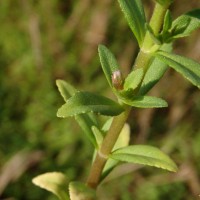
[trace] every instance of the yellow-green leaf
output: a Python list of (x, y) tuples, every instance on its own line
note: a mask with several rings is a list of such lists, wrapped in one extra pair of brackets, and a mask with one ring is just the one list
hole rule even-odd
[(53, 193), (54, 194), (61, 200), (69, 200), (68, 194), (68, 190), (67, 185), (68, 187), (68, 181), (66, 177), (63, 173), (57, 172), (51, 172), (43, 174), (42, 174), (36, 177), (32, 180), (34, 184), (48, 191)]
[(146, 20), (144, 11), (142, 3), (140, 0), (118, 0), (118, 1), (123, 12), (131, 29), (135, 36), (138, 42), (139, 46), (141, 46), (144, 38), (145, 32), (145, 26)]

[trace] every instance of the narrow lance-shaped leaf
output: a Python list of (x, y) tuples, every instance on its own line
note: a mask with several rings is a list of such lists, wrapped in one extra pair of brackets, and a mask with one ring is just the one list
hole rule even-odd
[(113, 72), (118, 71), (119, 71), (119, 66), (116, 59), (115, 58), (111, 51), (103, 45), (99, 45), (98, 49), (100, 60), (102, 67), (104, 73), (109, 84), (111, 88), (113, 88), (112, 81), (112, 76)]
[(65, 81), (61, 80), (56, 80), (56, 84), (61, 95), (65, 101), (66, 101), (78, 91), (71, 85)]
[(94, 123), (91, 119), (88, 114), (79, 114), (81, 115), (76, 115), (75, 118), (77, 122), (84, 132), (90, 141), (94, 146), (97, 150), (98, 146), (96, 139), (92, 130), (92, 128), (95, 124)]
[[(163, 63), (163, 62), (156, 58), (155, 58), (149, 68), (146, 73), (143, 81), (139, 91), (139, 95), (144, 95), (160, 80), (166, 71), (168, 67), (167, 68), (167, 64)], [(170, 44), (165, 44), (160, 48), (164, 51), (172, 52), (172, 45)]]
[(96, 139), (98, 147), (97, 145), (97, 149), (99, 149), (102, 143), (103, 139), (103, 134), (96, 126), (92, 126), (92, 130)]
[(126, 90), (131, 89), (133, 90), (137, 88), (141, 81), (143, 76), (144, 72), (142, 68), (134, 70), (127, 76), (127, 77), (124, 82), (124, 89)]
[(127, 20), (129, 25), (137, 40), (139, 44), (139, 46), (141, 46), (144, 38), (145, 32), (145, 24), (146, 22), (145, 15), (144, 11), (143, 6), (140, 0), (118, 0), (121, 8)]
[(157, 148), (151, 146), (145, 145), (133, 145), (131, 146), (125, 147), (117, 150), (113, 152), (112, 153), (109, 157), (116, 160), (123, 162), (127, 162), (131, 163), (140, 164), (151, 166), (164, 169), (175, 172), (177, 171), (177, 167), (175, 163), (164, 153)]
[(104, 115), (113, 116), (118, 115), (122, 112), (124, 111), (123, 107), (121, 106), (117, 103), (113, 101), (112, 100), (102, 96), (88, 92), (78, 92), (73, 96), (58, 110), (57, 115), (59, 117), (69, 117), (74, 116), (80, 114), (92, 112), (98, 113)]
[(197, 62), (191, 59), (181, 56), (174, 54), (169, 53), (161, 51), (159, 51), (154, 55), (163, 62), (171, 67), (181, 74), (187, 79), (194, 85), (200, 88), (200, 64)]
[(68, 186), (68, 181), (64, 174), (63, 174), (59, 172), (50, 172), (48, 173), (42, 174), (36, 177), (32, 180), (34, 184), (48, 191), (53, 193), (54, 194), (61, 200), (69, 200), (68, 193), (67, 184)]
[(134, 98), (130, 99), (126, 98), (128, 99), (120, 99), (126, 104), (134, 107), (143, 108), (158, 108), (167, 107), (168, 105), (166, 101), (160, 98), (155, 97), (151, 96), (135, 96)]
[(165, 33), (166, 32), (171, 28), (172, 24), (172, 18), (171, 14), (169, 10), (168, 9), (165, 15), (163, 27), (162, 33)]
[(174, 22), (173, 20), (171, 32), (172, 33), (172, 37), (175, 38), (184, 37), (190, 35), (191, 33), (199, 28), (200, 28), (200, 9), (196, 9), (178, 17)]
[[(75, 118), (78, 123), (86, 135), (94, 146), (96, 148), (98, 148), (98, 146), (92, 130), (92, 126), (98, 126), (96, 119), (93, 113), (87, 113), (85, 114), (81, 114), (76, 116)], [(57, 80), (56, 83), (57, 87), (62, 96), (65, 101), (66, 103), (67, 101), (67, 100), (77, 92), (78, 92), (74, 87), (65, 81), (61, 80)]]

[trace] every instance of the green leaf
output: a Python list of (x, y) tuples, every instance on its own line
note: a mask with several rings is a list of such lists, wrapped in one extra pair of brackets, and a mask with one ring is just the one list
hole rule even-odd
[(32, 182), (36, 185), (48, 191), (53, 193), (54, 194), (61, 200), (69, 200), (67, 187), (68, 183), (68, 181), (65, 175), (59, 172), (50, 172), (38, 176), (33, 179)]
[(96, 200), (96, 195), (95, 190), (92, 189), (88, 187), (83, 183), (79, 182), (72, 182), (69, 184), (69, 188), (70, 200)]
[(116, 160), (124, 162), (147, 165), (152, 166), (159, 168), (160, 168), (175, 172), (177, 171), (177, 167), (175, 163), (164, 153), (157, 148), (151, 146), (145, 145), (134, 145), (126, 147), (117, 150), (113, 152), (112, 153), (109, 157)]
[(103, 134), (102, 133), (96, 126), (92, 126), (92, 130), (94, 134), (96, 141), (98, 145), (97, 148), (100, 148), (101, 145), (103, 140)]
[(56, 84), (61, 95), (65, 101), (66, 101), (78, 91), (71, 85), (65, 81), (61, 80), (56, 80)]
[(133, 70), (127, 77), (124, 82), (124, 90), (132, 89), (133, 90), (137, 88), (141, 81), (143, 77), (144, 72), (142, 68), (134, 70)]
[(117, 71), (119, 70), (119, 66), (116, 59), (115, 58), (111, 51), (103, 45), (99, 45), (98, 49), (100, 60), (102, 67), (104, 73), (109, 84), (111, 88), (113, 88), (112, 81), (112, 76), (113, 72)]
[(145, 26), (146, 20), (143, 6), (140, 0), (118, 0), (118, 1), (123, 12), (131, 29), (135, 36), (138, 42), (139, 46), (141, 46), (144, 38), (145, 32)]
[(94, 123), (94, 120), (93, 122), (89, 115), (85, 114), (79, 114), (81, 115), (76, 115), (75, 118), (79, 125), (82, 129), (90, 141), (94, 146), (96, 148), (98, 148), (98, 145), (96, 139), (94, 135), (94, 132), (92, 131), (92, 127), (96, 125), (96, 126), (98, 125)]
[(159, 51), (154, 55), (163, 62), (171, 67), (181, 74), (187, 79), (194, 85), (200, 88), (200, 64), (195, 61), (191, 59), (174, 54), (169, 53), (161, 51)]
[(166, 101), (160, 98), (149, 96), (137, 96), (131, 99), (120, 99), (126, 104), (134, 107), (143, 108), (158, 108), (167, 107), (168, 105)]
[(67, 117), (76, 116), (76, 115), (85, 113), (92, 112), (98, 113), (104, 115), (113, 116), (118, 115), (122, 112), (124, 111), (123, 107), (121, 106), (117, 103), (113, 101), (112, 100), (102, 96), (88, 92), (78, 92), (73, 96), (58, 110), (57, 115), (59, 117), (63, 117), (63, 118)]
[(178, 38), (185, 37), (191, 34), (191, 33), (199, 28), (200, 28), (200, 9), (196, 9), (178, 17), (174, 22), (173, 20), (172, 27), (172, 31), (171, 29), (172, 37), (174, 38)]
[(165, 15), (163, 27), (162, 33), (165, 33), (171, 28), (172, 24), (172, 18), (171, 14), (169, 10), (168, 9)]
[[(94, 146), (96, 148), (98, 147), (97, 143), (92, 130), (91, 131), (92, 126), (98, 126), (95, 116), (91, 113), (87, 114), (85, 114), (77, 115), (75, 118), (78, 123), (86, 135)], [(62, 80), (57, 80), (56, 83), (58, 87), (59, 91), (66, 102), (67, 102), (67, 100), (77, 92), (78, 92), (73, 86), (66, 82)]]
[[(144, 95), (160, 80), (168, 68), (166, 64), (159, 60), (160, 59), (155, 58), (154, 60), (148, 69), (146, 73), (139, 91), (139, 95)], [(172, 45), (170, 44), (164, 44), (161, 48), (162, 50), (170, 52), (171, 50), (172, 52)]]
[(102, 128), (102, 131), (105, 133), (108, 131), (112, 123), (113, 119), (113, 117), (110, 117), (104, 124)]
[[(126, 123), (122, 129), (116, 142), (116, 143), (113, 148), (113, 151), (120, 148), (128, 146), (130, 139), (130, 126)], [(108, 159), (104, 168), (103, 171), (101, 178), (101, 182), (107, 175), (108, 177), (108, 175), (114, 168), (115, 167), (118, 165), (119, 161), (114, 160), (112, 159)]]

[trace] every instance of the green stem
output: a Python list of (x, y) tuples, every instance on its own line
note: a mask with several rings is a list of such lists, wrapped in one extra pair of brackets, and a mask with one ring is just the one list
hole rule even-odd
[[(165, 6), (163, 6), (158, 3), (156, 3), (153, 14), (149, 23), (149, 24), (153, 31), (156, 36), (157, 36), (160, 31), (161, 28), (164, 20), (164, 17), (168, 8), (169, 5)], [(149, 52), (154, 44), (154, 42), (149, 32), (147, 32), (144, 38), (143, 45), (142, 44), (141, 50), (145, 52)]]
[(102, 172), (107, 160), (109, 155), (113, 148), (115, 143), (118, 138), (121, 131), (127, 119), (130, 112), (130, 107), (128, 107), (124, 112), (117, 116), (113, 118), (113, 121), (110, 128), (103, 141), (100, 149), (97, 153), (96, 157), (94, 161), (91, 169), (90, 174), (87, 181), (87, 185), (93, 188), (96, 188), (98, 185)]
[[(143, 44), (137, 57), (134, 65), (134, 69), (143, 68), (144, 72), (144, 74), (143, 79), (152, 61), (152, 53), (151, 51), (153, 46), (155, 45), (153, 40), (149, 32), (147, 31), (144, 38)], [(166, 12), (169, 6), (169, 4), (165, 6), (161, 5), (158, 3), (156, 3), (153, 14), (150, 20), (149, 24), (151, 27), (155, 35), (158, 35), (159, 31), (160, 32), (164, 19)]]
[[(129, 106), (123, 113), (115, 117), (114, 118), (110, 128), (108, 132), (103, 141), (99, 151), (98, 151), (95, 159), (91, 168), (89, 176), (87, 181), (87, 185), (93, 188), (95, 188), (98, 186), (101, 175), (104, 167), (108, 159), (108, 157), (112, 150), (127, 119), (131, 109)], [(145, 72), (146, 72), (150, 64), (152, 56), (149, 52), (154, 44), (154, 43), (151, 37), (148, 32), (147, 32), (145, 36), (143, 44), (140, 52), (139, 53), (135, 63), (135, 68), (143, 68)], [(163, 22), (164, 16), (167, 10), (166, 6), (164, 7), (159, 4), (156, 4), (154, 12), (152, 17), (150, 21), (150, 25), (155, 34), (158, 34), (161, 28)]]

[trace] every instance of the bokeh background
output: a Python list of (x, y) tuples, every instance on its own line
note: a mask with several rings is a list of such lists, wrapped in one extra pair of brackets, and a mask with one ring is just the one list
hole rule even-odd
[[(73, 119), (60, 119), (56, 117), (56, 111), (64, 103), (55, 85), (55, 79), (62, 79), (66, 80), (81, 90), (94, 91), (110, 97), (111, 93), (100, 66), (97, 51), (98, 44), (102, 43), (109, 47), (116, 56), (125, 75), (129, 72), (138, 51), (138, 47), (121, 11), (116, 0), (28, 0), (0, 0), (0, 7), (0, 200), (53, 200), (57, 198), (32, 184), (31, 179), (41, 173), (52, 171), (60, 171), (66, 174), (69, 180), (85, 180), (88, 174), (93, 150), (91, 145), (84, 136), (81, 130)], [(150, 144), (159, 147), (173, 158), (179, 167), (179, 171), (175, 174), (148, 167), (143, 168), (126, 164), (116, 169), (110, 178), (99, 189), (98, 195), (100, 200), (192, 200), (197, 199), (200, 192), (200, 91), (172, 70), (169, 70), (158, 85), (151, 91), (151, 95), (160, 96), (167, 100), (170, 108), (162, 109), (137, 109), (132, 112), (129, 121), (131, 129), (131, 143)], [(200, 32), (196, 31), (191, 37), (179, 40), (174, 44), (175, 52), (192, 58), (200, 62)], [(174, 18), (183, 13), (200, 6), (200, 1), (192, 0), (176, 0), (171, 9)], [(151, 15), (153, 4), (151, 0), (143, 0), (147, 16)]]

